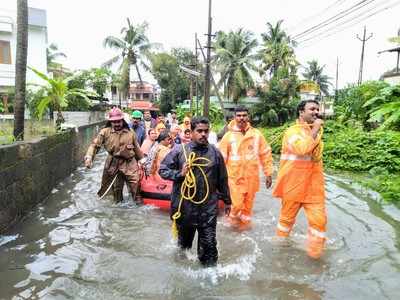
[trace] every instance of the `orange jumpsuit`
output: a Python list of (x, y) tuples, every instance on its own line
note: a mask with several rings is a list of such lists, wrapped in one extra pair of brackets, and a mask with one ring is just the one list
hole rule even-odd
[(260, 188), (259, 171), (260, 165), (262, 166), (265, 176), (271, 176), (272, 172), (272, 156), (271, 149), (261, 132), (247, 124), (244, 132), (240, 131), (234, 120), (230, 122), (228, 131), (223, 137), (219, 145), (219, 148), (224, 158), (228, 173), (228, 179), (232, 202), (232, 208), (230, 216), (231, 221), (240, 225), (246, 225), (250, 224), (254, 199), (256, 193)]
[(298, 123), (288, 128), (283, 138), (280, 165), (275, 186), (273, 190), (273, 196), (278, 197), (282, 199), (282, 206), (277, 231), (277, 236), (287, 237), (295, 223), (295, 219), (301, 207), (303, 207), (309, 224), (308, 235), (308, 255), (312, 257), (317, 258), (321, 256), (324, 248), (326, 227), (327, 220), (325, 208), (325, 196), (322, 157), (323, 143), (321, 139), (322, 132), (314, 139), (311, 133), (311, 128), (307, 123)]

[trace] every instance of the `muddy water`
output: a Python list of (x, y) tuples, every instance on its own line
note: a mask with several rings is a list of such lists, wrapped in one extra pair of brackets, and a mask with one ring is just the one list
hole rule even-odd
[(171, 240), (169, 219), (166, 213), (151, 207), (137, 207), (129, 202), (117, 206), (110, 204), (110, 199), (97, 200), (95, 194), (98, 188), (102, 163), (100, 159), (90, 171), (79, 169), (55, 189), (49, 199), (32, 212), (22, 223), (6, 236), (0, 236), (0, 299), (342, 299), (400, 299), (400, 213), (395, 207), (382, 206), (374, 199), (375, 195), (356, 187), (348, 180), (327, 175), (327, 204), (329, 217), (327, 250), (323, 258), (317, 262), (306, 257), (304, 250), (306, 223), (304, 215), (300, 214), (291, 239), (287, 243), (274, 238), (274, 230), (280, 202), (271, 198), (270, 192), (264, 189), (257, 195), (253, 230), (246, 232), (234, 232), (220, 219), (218, 226), (218, 237), (220, 256), (219, 265), (214, 268), (202, 268), (197, 261), (195, 251), (187, 252), (183, 257), (177, 254), (175, 243)]

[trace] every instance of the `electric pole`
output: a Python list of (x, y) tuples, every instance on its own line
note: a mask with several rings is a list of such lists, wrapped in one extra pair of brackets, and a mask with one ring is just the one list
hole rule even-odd
[(207, 45), (207, 54), (205, 74), (205, 86), (204, 95), (203, 112), (203, 116), (205, 117), (209, 117), (209, 113), (210, 93), (210, 69), (211, 51), (212, 23), (211, 12), (212, 0), (209, 0), (208, 24)]
[(335, 94), (335, 100), (339, 99), (338, 98), (338, 86), (339, 70), (339, 57), (337, 57), (336, 68), (336, 79)]
[[(195, 115), (197, 116), (198, 115), (199, 97), (199, 85), (198, 76), (196, 76), (196, 85), (195, 89), (196, 97), (196, 111)], [(197, 38), (197, 33), (195, 33), (195, 71), (198, 71), (198, 55)]]
[(365, 42), (369, 40), (373, 35), (372, 33), (370, 34), (368, 38), (366, 38), (366, 26), (364, 26), (363, 38), (361, 39), (357, 34), (357, 38), (362, 42), (362, 48), (360, 64), (359, 75), (358, 80), (358, 84), (359, 86), (362, 82), (363, 68), (364, 58), (365, 46)]
[[(220, 107), (224, 116), (225, 119), (226, 115), (226, 114), (222, 98), (219, 93), (217, 84), (216, 83), (213, 75), (210, 71), (210, 80), (211, 82), (214, 87), (215, 92), (219, 101)], [(203, 48), (201, 45), (199, 40), (197, 40), (199, 47), (200, 50), (204, 60), (206, 60), (206, 57), (204, 53)]]

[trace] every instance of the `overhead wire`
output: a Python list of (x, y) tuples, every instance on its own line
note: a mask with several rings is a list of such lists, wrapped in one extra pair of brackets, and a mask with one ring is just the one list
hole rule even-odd
[(355, 16), (350, 16), (352, 17), (346, 19), (340, 23), (336, 24), (334, 24), (330, 27), (329, 28), (310, 37), (304, 38), (300, 38), (300, 40), (295, 41), (299, 44), (303, 43), (302, 42), (310, 40), (316, 37), (319, 37), (320, 35), (328, 32), (338, 28), (339, 27), (348, 23), (356, 20), (368, 13), (383, 5), (387, 4), (387, 0), (384, 0), (382, 1), (373, 7), (369, 9), (363, 11), (357, 15)]
[(331, 17), (326, 20), (319, 23), (302, 32), (291, 37), (291, 38), (295, 40), (304, 37), (304, 36), (321, 29), (339, 20), (348, 16), (357, 11), (377, 0), (362, 0), (352, 6), (351, 7), (344, 10)]
[[(333, 30), (337, 28), (337, 25), (334, 29), (333, 27), (320, 33), (301, 41), (297, 42), (300, 47), (305, 48), (309, 46), (304, 46), (303, 43), (311, 41), (318, 38), (319, 40), (309, 45), (313, 45), (323, 40), (324, 39), (341, 32), (358, 24), (382, 12), (392, 8), (400, 4), (400, 1), (396, 1), (387, 6), (380, 9), (354, 22), (331, 33), (325, 35), (321, 35), (323, 34)], [(350, 22), (355, 20), (353, 17), (352, 19), (342, 23), (338, 25), (344, 25)], [(370, 11), (368, 11), (361, 14), (356, 17), (356, 19), (363, 15), (364, 15)], [(373, 8), (380, 6), (384, 3), (382, 3)], [(382, 2), (387, 2), (388, 1), (384, 1)]]
[(290, 31), (293, 29), (298, 27), (298, 26), (310, 23), (310, 19), (312, 21), (319, 17), (320, 16), (324, 15), (325, 13), (329, 11), (336, 6), (340, 6), (345, 0), (338, 0), (326, 7), (317, 13), (313, 15), (309, 16), (305, 18), (293, 25), (288, 28), (288, 31)]

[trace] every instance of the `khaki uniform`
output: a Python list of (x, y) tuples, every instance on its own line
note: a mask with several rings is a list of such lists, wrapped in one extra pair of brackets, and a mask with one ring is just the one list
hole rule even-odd
[(126, 128), (119, 131), (116, 131), (109, 127), (108, 127), (101, 130), (97, 137), (93, 141), (89, 147), (86, 156), (93, 159), (102, 145), (109, 154), (106, 160), (104, 168), (101, 187), (98, 193), (100, 197), (106, 192), (116, 175), (117, 177), (113, 185), (114, 202), (119, 202), (123, 200), (122, 193), (124, 182), (126, 182), (134, 200), (136, 199), (136, 195), (139, 183), (139, 175), (138, 160), (142, 159), (144, 155), (141, 150), (134, 132)]

